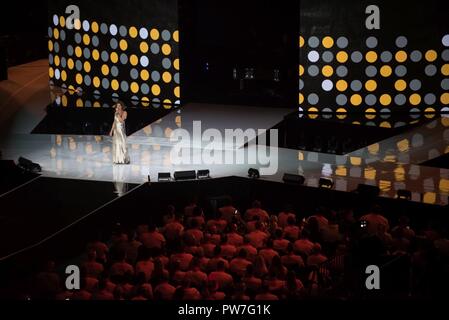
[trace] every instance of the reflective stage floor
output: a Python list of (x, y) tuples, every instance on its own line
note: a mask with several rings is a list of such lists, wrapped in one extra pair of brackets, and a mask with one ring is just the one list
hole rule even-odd
[[(174, 111), (129, 136), (128, 143), (132, 163), (128, 166), (114, 166), (111, 162), (111, 138), (104, 136), (30, 134), (45, 117), (45, 107), (53, 101), (48, 86), (46, 62), (40, 61), (31, 64), (10, 69), (10, 80), (0, 82), (0, 123), (3, 129), (0, 138), (0, 147), (4, 159), (17, 159), (21, 156), (41, 164), (44, 177), (53, 177), (110, 182), (122, 182), (138, 184), (148, 181), (148, 176), (155, 182), (159, 172), (172, 172), (186, 170), (210, 169), (212, 177), (237, 176), (246, 176), (249, 168), (265, 168), (265, 164), (251, 162), (247, 155), (259, 148), (253, 144), (245, 148), (244, 143), (222, 143), (214, 155), (217, 163), (212, 165), (199, 155), (207, 154), (206, 144), (194, 137), (189, 145), (182, 148), (183, 154), (190, 154), (192, 160), (198, 160), (191, 164), (176, 164), (172, 156), (176, 143), (169, 138), (173, 131), (181, 128), (193, 136), (193, 121), (201, 121), (201, 130), (214, 129), (223, 135), (226, 129), (269, 129), (275, 126), (294, 110), (285, 109), (189, 104)], [(344, 155), (336, 155), (281, 148), (271, 148), (271, 165), (276, 169), (276, 173), (262, 176), (266, 180), (281, 181), (284, 173), (303, 174), (308, 186), (317, 186), (321, 177), (333, 178), (335, 190), (354, 191), (360, 183), (380, 186), (382, 196), (394, 198), (398, 190), (405, 189), (412, 191), (412, 200), (444, 205), (448, 204), (449, 188), (449, 170), (424, 166), (420, 164), (449, 153), (449, 118), (433, 115), (430, 119), (400, 134)], [(233, 164), (219, 164), (227, 157), (234, 159)], [(236, 163), (235, 159), (246, 159), (241, 163)]]

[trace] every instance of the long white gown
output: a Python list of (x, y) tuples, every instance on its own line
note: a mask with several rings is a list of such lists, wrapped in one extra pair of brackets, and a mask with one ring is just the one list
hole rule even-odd
[(128, 153), (127, 145), (126, 140), (126, 130), (125, 123), (121, 123), (118, 114), (115, 114), (114, 123), (113, 137), (112, 142), (112, 159), (114, 164), (130, 164), (130, 159)]

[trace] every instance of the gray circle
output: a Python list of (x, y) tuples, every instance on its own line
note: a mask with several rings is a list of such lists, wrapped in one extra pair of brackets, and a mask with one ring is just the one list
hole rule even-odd
[(362, 82), (358, 80), (353, 80), (355, 81), (352, 81), (350, 86), (353, 91), (357, 92), (361, 90), (363, 86)]
[(139, 78), (139, 71), (137, 69), (133, 68), (132, 68), (130, 72), (130, 75), (133, 80), (135, 80)]
[(319, 102), (319, 98), (317, 94), (313, 93), (309, 95), (307, 99), (309, 104), (313, 105), (317, 105)]
[(119, 33), (121, 37), (126, 37), (128, 32), (127, 33), (127, 28), (124, 26), (120, 26), (119, 29)]
[(438, 72), (436, 66), (434, 65), (430, 65), (426, 66), (425, 70), (425, 74), (430, 77), (435, 76), (437, 73)]
[(141, 90), (142, 94), (146, 95), (149, 94), (150, 90), (149, 86), (147, 85), (149, 84), (144, 83), (143, 85), (142, 83)]
[(342, 78), (347, 76), (348, 74), (348, 68), (344, 66), (339, 66), (338, 68), (337, 66), (336, 72), (337, 76)]
[(357, 51), (356, 51), (351, 54), (351, 60), (355, 63), (359, 63), (363, 60), (363, 56), (361, 52)]
[(175, 83), (179, 85), (180, 83), (180, 75), (179, 73), (175, 73), (173, 78)]
[(368, 38), (367, 38), (366, 42), (366, 46), (371, 49), (376, 48), (378, 44), (378, 41), (376, 37), (372, 36)]
[(403, 94), (399, 94), (395, 96), (394, 101), (396, 105), (401, 106), (405, 105), (407, 101), (407, 97)]
[(152, 43), (150, 47), (151, 52), (154, 54), (159, 54), (160, 50), (160, 48), (159, 44), (155, 43)]
[(320, 40), (316, 37), (314, 36), (309, 38), (308, 43), (309, 47), (313, 48), (317, 48), (320, 44)]
[(327, 63), (329, 63), (333, 61), (334, 57), (333, 53), (330, 51), (325, 51), (322, 56), (323, 61)]
[(119, 71), (118, 67), (114, 65), (115, 66), (112, 66), (110, 70), (111, 74), (114, 78), (118, 77), (119, 73)]
[(67, 53), (69, 56), (73, 56), (74, 52), (74, 47), (73, 49), (72, 45), (68, 45), (67, 49)]
[(51, 38), (53, 37), (53, 30), (50, 26), (48, 29), (48, 37)]
[(444, 90), (449, 90), (449, 79), (443, 79), (441, 83), (441, 88)]
[(107, 51), (102, 51), (101, 56), (101, 58), (103, 62), (107, 62), (109, 59), (109, 55)]
[(54, 45), (54, 49), (55, 53), (59, 53), (59, 49), (60, 49), (59, 43), (55, 42)]
[(348, 46), (349, 42), (347, 38), (345, 37), (339, 37), (336, 42), (338, 47), (342, 49), (346, 48)]
[(136, 96), (132, 96), (131, 99), (131, 103), (135, 106), (136, 106), (140, 103), (140, 99)]
[(385, 51), (381, 53), (381, 61), (385, 63), (390, 63), (393, 58), (393, 57), (392, 53), (388, 51)]
[(404, 77), (407, 73), (407, 68), (405, 67), (406, 66), (400, 65), (395, 68), (395, 74), (399, 77)]
[(54, 58), (53, 54), (49, 54), (49, 64), (52, 65), (54, 64)]
[(85, 48), (83, 51), (84, 58), (86, 59), (90, 59), (91, 55), (91, 53), (89, 49), (90, 48)]
[(102, 34), (107, 34), (109, 30), (108, 26), (104, 23), (102, 23), (100, 27), (100, 30)]
[(413, 51), (410, 55), (410, 58), (412, 62), (417, 62), (421, 61), (423, 56), (421, 52), (417, 50)]
[(98, 36), (94, 35), (92, 38), (92, 44), (94, 47), (98, 47), (99, 45), (99, 40)]
[(91, 77), (89, 75), (85, 75), (84, 80), (84, 84), (88, 86), (90, 86), (92, 82)]
[(445, 62), (449, 61), (449, 49), (445, 49), (442, 53), (442, 58), (444, 62), (445, 60)]
[(304, 81), (303, 80), (299, 80), (299, 90), (303, 90), (304, 88)]
[(317, 76), (319, 73), (319, 69), (316, 65), (312, 65), (310, 66), (309, 66), (308, 70), (308, 74), (313, 77)]
[(67, 64), (66, 58), (64, 57), (62, 57), (60, 63), (61, 63), (61, 67), (64, 68), (66, 68)]
[(75, 39), (74, 37), (76, 43), (79, 44), (81, 43), (82, 39), (81, 35), (80, 33), (76, 33), (75, 35)]
[(127, 92), (129, 89), (129, 85), (127, 81), (122, 81), (120, 86), (122, 91), (125, 92)]
[(377, 72), (377, 68), (374, 66), (368, 66), (365, 71), (366, 75), (371, 78), (376, 76), (378, 71)]
[(83, 69), (83, 65), (81, 61), (79, 60), (77, 60), (75, 64), (75, 65), (77, 71), (81, 71)]
[(102, 86), (104, 89), (108, 89), (110, 84), (109, 80), (107, 78), (103, 78), (102, 82)]
[(86, 100), (84, 103), (84, 106), (88, 108), (92, 107), (92, 102), (90, 100)]
[(151, 77), (152, 81), (157, 82), (159, 82), (161, 78), (161, 76), (159, 72), (158, 71), (154, 71), (151, 73)]
[(365, 98), (365, 103), (369, 106), (373, 106), (377, 103), (377, 99), (375, 95), (371, 94), (368, 94)]
[(117, 39), (113, 38), (110, 41), (110, 45), (111, 49), (116, 50), (118, 47), (118, 43)]
[(428, 105), (431, 106), (435, 104), (437, 100), (436, 96), (434, 94), (430, 93), (428, 94), (426, 94), (424, 98), (424, 102)]
[(152, 100), (152, 104), (153, 108), (157, 108), (156, 109), (160, 107), (161, 103), (161, 100), (158, 98), (153, 98)]
[(342, 94), (338, 95), (336, 99), (336, 103), (340, 106), (343, 106), (347, 104), (348, 100), (346, 96)]
[(121, 64), (122, 64), (124, 65), (128, 63), (128, 56), (124, 53), (123, 52), (120, 56), (120, 60)]
[(171, 60), (168, 58), (164, 58), (162, 61), (162, 65), (164, 69), (170, 69), (172, 65)]
[(400, 48), (405, 48), (408, 44), (408, 39), (404, 36), (399, 36), (396, 40), (396, 46)]
[(422, 85), (421, 81), (417, 79), (415, 79), (411, 81), (409, 85), (411, 90), (414, 91), (419, 91), (421, 89)]
[(163, 30), (161, 34), (162, 39), (165, 41), (169, 41), (171, 39), (171, 35), (170, 31), (166, 30)]
[(60, 37), (61, 41), (65, 41), (66, 39), (66, 34), (64, 30), (61, 30), (60, 33)]

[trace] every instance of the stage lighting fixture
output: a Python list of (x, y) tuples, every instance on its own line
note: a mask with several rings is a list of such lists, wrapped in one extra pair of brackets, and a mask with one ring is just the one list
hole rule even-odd
[(411, 201), (412, 197), (412, 192), (408, 190), (398, 190), (397, 193), (397, 198), (403, 200)]
[(197, 179), (201, 180), (202, 179), (209, 179), (210, 177), (210, 170), (199, 170), (197, 173)]
[(304, 176), (292, 174), (286, 174), (288, 173), (284, 174), (283, 179), (284, 183), (295, 185), (304, 185), (305, 181), (305, 180)]
[(171, 175), (171, 173), (158, 173), (158, 182), (168, 182), (172, 180)]
[(326, 178), (320, 178), (319, 183), (319, 187), (325, 189), (332, 189), (334, 185), (334, 183), (332, 179)]
[(260, 178), (260, 174), (258, 170), (253, 168), (250, 168), (248, 172), (248, 177), (254, 179), (258, 179)]
[(18, 163), (19, 167), (20, 167), (26, 171), (32, 172), (34, 173), (38, 173), (42, 172), (42, 169), (40, 165), (32, 162), (31, 160), (26, 159), (22, 157), (21, 156), (18, 160)]
[(175, 181), (191, 180), (195, 180), (196, 178), (196, 171), (180, 171), (174, 173), (174, 177)]

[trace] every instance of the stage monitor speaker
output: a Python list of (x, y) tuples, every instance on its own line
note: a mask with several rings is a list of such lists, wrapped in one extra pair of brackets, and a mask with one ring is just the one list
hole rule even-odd
[(174, 177), (175, 181), (190, 180), (195, 180), (196, 178), (196, 171), (180, 171), (174, 173)]
[(171, 178), (171, 173), (159, 173), (158, 176), (158, 182), (167, 182), (171, 181), (172, 177)]
[(197, 173), (197, 179), (209, 179), (210, 177), (210, 170), (199, 170)]
[(408, 190), (398, 190), (397, 193), (397, 198), (403, 200), (411, 201), (412, 197), (412, 192)]
[(259, 170), (252, 168), (251, 167), (248, 171), (248, 177), (254, 179), (260, 179), (260, 174)]
[(332, 179), (326, 178), (320, 178), (319, 183), (319, 188), (328, 189), (332, 189), (334, 185), (334, 183)]
[(283, 179), (284, 183), (298, 185), (304, 185), (305, 181), (305, 180), (304, 176), (292, 174), (285, 173), (287, 174), (284, 174)]
[(32, 162), (31, 160), (26, 159), (22, 157), (20, 157), (18, 161), (18, 165), (23, 169), (30, 172), (36, 173), (40, 173), (42, 170), (40, 165)]
[(359, 195), (367, 197), (374, 198), (378, 197), (380, 193), (380, 188), (377, 186), (367, 185), (363, 184), (359, 184), (357, 189), (356, 191)]

